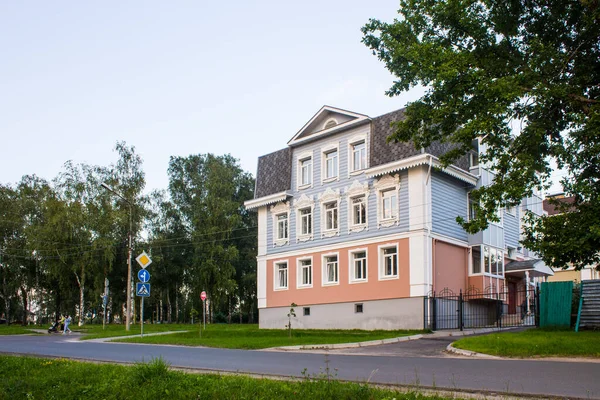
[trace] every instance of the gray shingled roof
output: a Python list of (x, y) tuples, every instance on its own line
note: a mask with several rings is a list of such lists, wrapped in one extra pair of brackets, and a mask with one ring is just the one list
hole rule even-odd
[(532, 269), (533, 269), (535, 264), (541, 261), (542, 260), (536, 259), (532, 259), (534, 260), (518, 261), (512, 261), (506, 264), (505, 267), (505, 271), (508, 272), (517, 270)]
[(282, 192), (290, 189), (291, 181), (291, 170), (292, 166), (291, 153), (291, 148), (288, 147), (272, 153), (259, 157), (258, 161), (255, 194), (255, 198), (261, 198), (273, 194)]
[[(370, 167), (382, 165), (416, 155), (421, 153), (421, 149), (416, 149), (412, 142), (393, 142), (387, 143), (386, 140), (395, 130), (390, 123), (404, 119), (404, 109), (400, 109), (380, 116), (372, 119), (372, 129), (370, 149)], [(426, 148), (424, 153), (439, 157), (456, 145), (449, 143), (443, 143), (436, 141)], [(469, 169), (468, 156), (463, 156), (452, 164), (468, 172)]]
[[(386, 143), (386, 138), (393, 133), (392, 122), (404, 119), (404, 109), (400, 109), (372, 119), (372, 124), (370, 148), (370, 167), (378, 166), (416, 155), (422, 152), (416, 149), (412, 143), (407, 142), (393, 143), (395, 142)], [(291, 189), (292, 149), (288, 147), (272, 153), (259, 157), (257, 170), (255, 194), (255, 199), (278, 193)], [(434, 142), (424, 151), (438, 157), (450, 149), (454, 145), (446, 143)], [(454, 162), (454, 165), (468, 171), (468, 155)]]

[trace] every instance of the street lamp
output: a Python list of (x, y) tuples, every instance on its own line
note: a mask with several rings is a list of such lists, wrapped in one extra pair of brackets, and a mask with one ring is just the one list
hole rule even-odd
[(127, 279), (127, 285), (126, 318), (126, 330), (129, 331), (130, 329), (131, 317), (131, 273), (132, 269), (131, 265), (132, 249), (132, 203), (106, 183), (102, 182), (101, 185), (103, 188), (109, 191), (117, 196), (126, 202), (129, 206), (129, 221), (128, 244), (128, 258), (127, 262), (128, 266)]

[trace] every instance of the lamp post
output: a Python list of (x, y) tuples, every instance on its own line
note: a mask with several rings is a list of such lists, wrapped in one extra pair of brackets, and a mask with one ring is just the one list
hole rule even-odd
[(128, 258), (127, 262), (128, 266), (127, 279), (127, 289), (126, 293), (127, 298), (126, 305), (126, 330), (129, 331), (131, 322), (131, 274), (132, 266), (131, 268), (132, 245), (132, 203), (127, 199), (115, 190), (110, 186), (103, 182), (101, 186), (126, 202), (129, 206), (129, 221), (128, 244)]

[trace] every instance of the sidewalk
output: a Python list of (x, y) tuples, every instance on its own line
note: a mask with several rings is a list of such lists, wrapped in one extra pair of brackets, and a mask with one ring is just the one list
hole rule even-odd
[(328, 350), (351, 349), (366, 347), (377, 346), (403, 342), (422, 339), (423, 338), (440, 338), (466, 336), (501, 331), (511, 330), (516, 328), (483, 328), (481, 329), (477, 329), (445, 331), (436, 331), (430, 334), (420, 334), (386, 339), (349, 343), (327, 344), (305, 345), (287, 346), (275, 347), (261, 350), (265, 351), (288, 351), (311, 350)]

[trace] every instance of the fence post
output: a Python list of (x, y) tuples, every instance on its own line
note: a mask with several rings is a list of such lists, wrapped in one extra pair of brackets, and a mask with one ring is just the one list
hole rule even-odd
[(433, 295), (430, 299), (431, 303), (431, 311), (432, 319), (431, 323), (432, 329), (433, 331), (437, 330), (437, 305), (435, 292), (434, 290)]
[(502, 322), (503, 306), (502, 302), (500, 300), (500, 295), (498, 292), (496, 295), (496, 300), (497, 300), (496, 304), (498, 328), (502, 328)]
[(464, 309), (463, 304), (464, 299), (463, 298), (462, 289), (460, 289), (459, 294), (459, 308), (458, 313), (459, 311), (459, 316), (458, 320), (459, 326), (460, 331), (463, 331), (463, 313)]
[(535, 308), (534, 312), (534, 316), (535, 326), (539, 328), (540, 326), (540, 313), (541, 309), (540, 294), (540, 288), (539, 283), (534, 290)]

